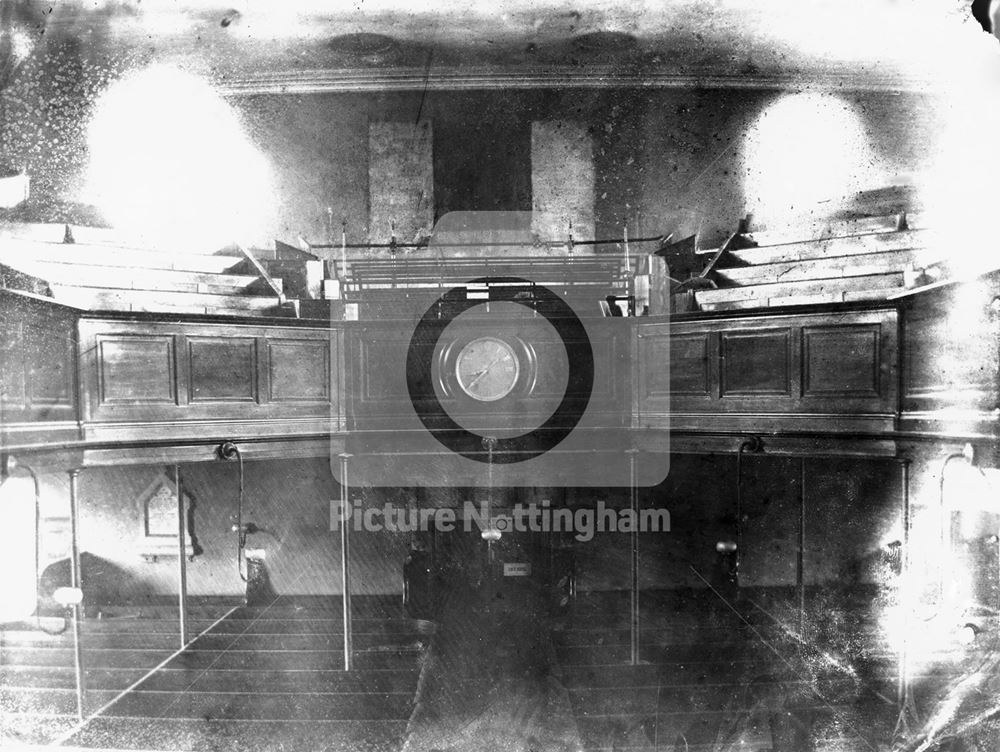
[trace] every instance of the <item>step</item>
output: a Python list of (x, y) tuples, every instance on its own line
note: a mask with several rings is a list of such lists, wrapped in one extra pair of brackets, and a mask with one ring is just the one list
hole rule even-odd
[[(345, 673), (341, 666), (337, 669), (307, 669), (293, 670), (253, 668), (245, 670), (223, 669), (213, 667), (199, 671), (194, 676), (189, 669), (163, 667), (143, 681), (141, 687), (149, 690), (180, 691), (189, 687), (202, 691), (229, 691), (238, 683), (240, 689), (277, 692), (292, 691), (353, 692), (380, 692), (384, 693), (411, 692), (419, 677), (418, 667), (372, 669), (358, 669)], [(12, 689), (48, 689), (59, 690), (75, 688), (75, 673), (72, 665), (51, 667), (25, 666), (3, 666), (0, 670), (0, 687)], [(84, 668), (85, 684), (88, 689), (122, 691), (144, 677), (153, 666), (139, 668), (113, 669)]]
[[(769, 727), (769, 713), (763, 707), (749, 717), (738, 708), (731, 710), (701, 711), (671, 714), (641, 713), (577, 718), (582, 743), (587, 751), (604, 750), (611, 752), (661, 752), (677, 750), (706, 752), (724, 750), (757, 751), (766, 752), (772, 749), (772, 738)], [(814, 710), (814, 717), (846, 717), (854, 711), (850, 705), (834, 706)], [(861, 740), (856, 735), (851, 746), (841, 748), (846, 750), (879, 749), (866, 736)], [(871, 726), (865, 726), (859, 730), (871, 736)], [(887, 716), (892, 710), (886, 709)]]
[[(897, 216), (893, 215), (813, 223), (757, 229), (739, 236), (736, 241), (737, 247), (746, 241), (754, 242), (760, 246), (770, 246), (794, 243), (836, 240), (860, 236), (875, 235), (888, 235), (929, 229), (923, 214), (907, 214), (907, 222), (908, 230), (901, 231), (897, 230)], [(709, 255), (718, 250), (709, 248), (695, 251), (700, 255)]]
[(186, 688), (204, 692), (229, 691), (235, 688), (248, 692), (286, 692), (407, 693), (412, 694), (416, 687), (420, 671), (416, 666), (396, 669), (356, 669), (348, 672), (330, 669), (313, 669), (291, 670), (253, 668), (248, 670), (221, 669), (213, 667), (200, 672), (193, 678), (191, 672), (183, 669), (163, 668), (141, 683), (142, 690), (182, 690)]
[[(188, 649), (193, 651), (204, 650), (251, 650), (274, 651), (297, 650), (340, 650), (343, 646), (343, 636), (338, 634), (313, 634), (309, 635), (289, 634), (277, 634), (237, 635), (212, 633), (199, 638)], [(420, 649), (426, 646), (428, 638), (417, 635), (401, 635), (393, 636), (377, 634), (353, 634), (353, 645), (356, 650), (363, 650), (383, 648)]]
[[(277, 604), (268, 606), (240, 606), (227, 617), (227, 621), (244, 618), (269, 620), (276, 619), (306, 620), (311, 619), (327, 619), (336, 620), (342, 618), (342, 606), (338, 596), (328, 596), (323, 605), (309, 605), (285, 604), (281, 598)], [(377, 599), (365, 600), (358, 598), (351, 598), (351, 612), (355, 619), (396, 620), (408, 621), (413, 624), (416, 620), (406, 617), (399, 595), (387, 600)]]
[(365, 720), (406, 720), (412, 710), (412, 693), (389, 694), (292, 692), (288, 693), (270, 693), (257, 691), (251, 694), (240, 691), (237, 685), (232, 688), (237, 691), (188, 692), (133, 691), (113, 704), (103, 715), (110, 717), (138, 717), (269, 720)]
[[(683, 687), (694, 684), (728, 686), (733, 679), (743, 678), (748, 668), (753, 669), (754, 665), (748, 662), (741, 665), (731, 666), (726, 672), (711, 663), (693, 664), (664, 664), (642, 663), (634, 666), (623, 663), (616, 665), (562, 665), (559, 672), (567, 689), (619, 688), (626, 687)], [(898, 667), (895, 656), (870, 674), (879, 680), (896, 681)], [(763, 674), (769, 673), (768, 666), (761, 666)]]
[(767, 307), (795, 306), (842, 303), (847, 302), (870, 302), (888, 300), (889, 296), (906, 288), (901, 287), (885, 290), (876, 290), (858, 291), (846, 293), (830, 293), (806, 295), (797, 295), (771, 298), (765, 303), (754, 299), (739, 301), (713, 303), (701, 305), (698, 309), (706, 311), (752, 310)]
[[(803, 706), (818, 709), (821, 701), (812, 694), (808, 683), (794, 686), (783, 684), (762, 685), (755, 681), (751, 685), (736, 683), (722, 687), (642, 688), (617, 689), (613, 691), (574, 690), (570, 692), (570, 700), (575, 714), (589, 717), (640, 714), (670, 715), (675, 716), (697, 713), (713, 714), (722, 712), (735, 713), (752, 710), (763, 700), (779, 701), (784, 697), (794, 693), (809, 699), (800, 700)], [(824, 697), (833, 705), (852, 702), (860, 696), (857, 688), (844, 684), (836, 688), (824, 683)], [(738, 705), (727, 707), (733, 694), (737, 695)]]
[[(175, 651), (170, 649), (88, 648), (84, 654), (84, 664), (86, 668), (105, 669), (123, 669), (152, 668), (170, 656)], [(0, 659), (0, 669), (5, 671), (10, 667), (61, 667), (73, 665), (74, 651), (71, 646), (59, 647), (20, 647), (10, 650), (4, 650)]]
[[(309, 635), (343, 635), (343, 618), (303, 619), (241, 619), (227, 618), (212, 628), (210, 634), (282, 635), (286, 634)], [(386, 620), (355, 617), (352, 621), (352, 631), (354, 635), (367, 634), (389, 636), (427, 634), (433, 631), (433, 625), (429, 622), (416, 623), (411, 620)]]
[[(256, 670), (335, 670), (343, 668), (343, 654), (338, 651), (273, 651), (267, 652), (229, 650), (221, 654), (209, 651), (188, 651), (178, 656), (168, 664), (171, 668), (202, 669), (210, 667), (217, 669)], [(413, 668), (423, 653), (417, 650), (393, 650), (389, 651), (355, 651), (354, 664), (360, 669), (400, 669)]]
[[(9, 262), (12, 268), (52, 283), (83, 287), (114, 289), (154, 290), (218, 294), (239, 294), (254, 291), (271, 293), (257, 275), (214, 273), (165, 269), (147, 269), (92, 265), (75, 265), (47, 262)], [(281, 279), (274, 279), (277, 286), (282, 287)]]
[(758, 284), (841, 278), (859, 276), (867, 276), (902, 271), (908, 267), (922, 269), (939, 261), (934, 251), (922, 250), (893, 251), (853, 256), (844, 256), (758, 264), (750, 266), (735, 266), (717, 269), (714, 277), (727, 286), (742, 286)]
[[(69, 664), (53, 666), (16, 666), (6, 665), (0, 666), (0, 687), (25, 688), (71, 689), (75, 687), (75, 671), (71, 661)], [(85, 667), (84, 674), (87, 687), (98, 689), (111, 689), (121, 691), (140, 679), (151, 669), (153, 664), (146, 667), (140, 667), (113, 669), (101, 669)]]
[(201, 293), (167, 292), (136, 290), (110, 290), (54, 284), (50, 286), (55, 301), (90, 311), (166, 312), (185, 313), (199, 313), (223, 315), (283, 315), (275, 297), (240, 295), (217, 295)]
[[(176, 668), (204, 668), (210, 665), (220, 668), (316, 669), (325, 668), (334, 669), (344, 666), (341, 650), (271, 650), (264, 652), (257, 650), (229, 649), (219, 655), (219, 650), (199, 650), (190, 648), (174, 658), (169, 665)], [(154, 667), (172, 654), (171, 650), (100, 648), (90, 648), (84, 654), (85, 664), (88, 668), (119, 669)], [(25, 647), (3, 652), (2, 666), (44, 667), (51, 666), (71, 666), (73, 662), (73, 650), (69, 647)], [(359, 667), (382, 668), (400, 668), (415, 660), (422, 652), (422, 647), (415, 645), (404, 646), (375, 646), (354, 650)]]
[[(173, 634), (163, 632), (143, 633), (139, 631), (133, 632), (109, 632), (89, 633), (81, 631), (81, 645), (86, 649), (163, 649), (173, 651), (180, 647), (179, 631)], [(43, 632), (10, 631), (4, 629), (2, 652), (31, 648), (66, 648), (72, 646), (72, 636), (69, 631), (57, 636), (48, 635)]]
[[(166, 246), (159, 240), (153, 240), (148, 237), (123, 234), (120, 230), (108, 227), (97, 227), (69, 223), (76, 244), (97, 245), (115, 247), (124, 247), (157, 252), (175, 252), (212, 253), (225, 250), (223, 246), (193, 248), (190, 242), (184, 247), (176, 245)], [(65, 235), (66, 222), (18, 222), (0, 223), (0, 242), (7, 240), (18, 240), (38, 242), (62, 243)]]
[(242, 255), (214, 255), (191, 253), (178, 253), (123, 247), (119, 245), (73, 244), (64, 244), (60, 242), (42, 242), (13, 239), (0, 239), (0, 262), (21, 263), (28, 261), (42, 261), (76, 266), (82, 265), (108, 266), (129, 268), (168, 269), (208, 273), (222, 273), (242, 263), (246, 258)]
[[(746, 664), (768, 665), (775, 660), (774, 651), (796, 653), (800, 643), (791, 639), (779, 640), (743, 640), (721, 645), (686, 644), (682, 645), (648, 642), (639, 644), (639, 657), (641, 662), (656, 665), (698, 666), (728, 668)], [(631, 655), (630, 644), (593, 646), (556, 646), (555, 651), (560, 665), (587, 666), (614, 666), (627, 665)], [(856, 648), (864, 653), (840, 655), (838, 650), (830, 648), (832, 654), (827, 661), (814, 654), (813, 661), (816, 666), (828, 665), (831, 670), (836, 670), (837, 663), (866, 662), (893, 662), (898, 654), (887, 646), (866, 646)], [(940, 650), (933, 651), (933, 655), (943, 658), (952, 656), (955, 651), (951, 646), (943, 646)], [(804, 655), (813, 655), (812, 650), (806, 647)]]
[(743, 304), (731, 307), (763, 307), (783, 305), (800, 305), (818, 303), (848, 302), (854, 300), (873, 300), (884, 299), (890, 292), (904, 288), (903, 273), (888, 273), (839, 279), (753, 285), (744, 287), (724, 288), (695, 292), (696, 303), (704, 310), (714, 310), (707, 307), (722, 304)]
[[(343, 634), (338, 632), (303, 633), (291, 632), (276, 632), (249, 634), (237, 630), (233, 632), (211, 632), (195, 640), (190, 646), (194, 650), (231, 649), (289, 650), (296, 649), (339, 649), (343, 643)], [(180, 647), (179, 634), (158, 633), (102, 632), (81, 635), (81, 644), (85, 651), (95, 649), (140, 650), (156, 649), (174, 651)], [(72, 647), (72, 637), (66, 634), (56, 637), (39, 632), (29, 633), (4, 631), (2, 652), (26, 649), (58, 649)], [(389, 646), (402, 647), (422, 646), (430, 636), (410, 630), (405, 632), (391, 633), (383, 631), (353, 633), (355, 647), (359, 649)]]
[(406, 728), (406, 720), (326, 721), (269, 720), (261, 722), (220, 719), (162, 719), (158, 718), (134, 719), (100, 717), (91, 720), (81, 731), (66, 741), (65, 746), (144, 750), (211, 750), (215, 752), (272, 752), (276, 750), (323, 750), (327, 752), (344, 752), (360, 750), (385, 750), (399, 748)]
[(926, 231), (909, 230), (900, 232), (879, 233), (827, 239), (789, 242), (728, 251), (720, 261), (719, 267), (731, 266), (734, 261), (749, 265), (799, 261), (844, 256), (853, 256), (884, 252), (926, 249), (931, 237)]
[[(682, 631), (659, 629), (641, 629), (639, 633), (640, 644), (652, 644), (678, 646), (697, 646), (701, 648), (739, 644), (761, 639), (786, 641), (795, 639), (778, 627), (758, 627), (737, 629), (726, 629), (706, 627), (698, 630)], [(573, 647), (591, 647), (630, 644), (631, 636), (629, 629), (607, 630), (571, 630), (552, 631), (553, 642), (558, 646)], [(879, 640), (877, 630), (852, 631), (852, 639)]]

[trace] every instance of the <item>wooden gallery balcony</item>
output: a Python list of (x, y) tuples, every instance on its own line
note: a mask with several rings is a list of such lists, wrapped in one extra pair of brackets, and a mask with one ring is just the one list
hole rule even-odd
[[(0, 439), (5, 454), (49, 452), (80, 454), (75, 462), (100, 464), (126, 451), (135, 463), (206, 459), (223, 440), (241, 441), (258, 457), (321, 456), (344, 449), (349, 433), (391, 427), (390, 412), (406, 413), (406, 323), (413, 287), (443, 285), (441, 274), (415, 260), (399, 266), (367, 296), (361, 279), (338, 279), (347, 301), (323, 299), (335, 273), (320, 259), (279, 246), (272, 258), (130, 254), (116, 248), (37, 243), (2, 248), (3, 287), (0, 291)], [(757, 240), (750, 250), (716, 249), (704, 278), (719, 280), (714, 289), (696, 293), (698, 311), (598, 319), (594, 324), (595, 392), (588, 398), (597, 417), (588, 428), (624, 431), (628, 444), (641, 450), (684, 452), (735, 451), (748, 435), (767, 437), (771, 451), (898, 456), (904, 443), (921, 442), (996, 442), (998, 413), (997, 276), (992, 270), (955, 280), (945, 271), (929, 282), (925, 267), (908, 286), (895, 265), (929, 264), (927, 250), (898, 248), (918, 242), (918, 232), (890, 230), (768, 246)], [(597, 295), (618, 285), (621, 267), (590, 256), (583, 285), (559, 294)], [(824, 287), (823, 299), (792, 299), (767, 270), (776, 263), (793, 271), (789, 257), (801, 258), (811, 282), (794, 273), (792, 286)], [(557, 273), (574, 259), (550, 259), (538, 266), (545, 285), (561, 290)], [(881, 271), (848, 296), (832, 288), (862, 284), (844, 273), (850, 268)], [(399, 351), (369, 364), (364, 358), (387, 345)], [(344, 308), (357, 305), (361, 320), (345, 322)], [(372, 264), (357, 267), (371, 278)]]

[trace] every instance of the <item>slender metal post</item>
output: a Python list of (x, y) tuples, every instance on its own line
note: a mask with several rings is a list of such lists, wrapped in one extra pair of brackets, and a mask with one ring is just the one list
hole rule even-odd
[[(909, 462), (905, 460), (901, 463), (902, 547), (900, 554), (900, 576), (902, 595), (902, 611), (905, 619), (909, 622), (912, 607), (910, 577), (911, 562), (910, 555), (911, 511), (909, 493)], [(903, 627), (903, 633), (898, 656), (898, 675), (897, 698), (901, 714), (905, 710), (909, 693), (909, 677), (908, 622)]]
[(799, 631), (800, 637), (804, 636), (806, 604), (805, 563), (806, 539), (806, 458), (802, 456), (801, 460), (799, 520), (799, 535), (797, 561), (798, 607), (799, 613)]
[(639, 606), (639, 543), (638, 521), (639, 517), (636, 461), (638, 450), (630, 449), (626, 451), (629, 456), (630, 470), (630, 508), (632, 512), (633, 522), (631, 536), (631, 562), (630, 569), (631, 577), (630, 600), (630, 640), (631, 644), (630, 657), (631, 665), (639, 665), (639, 631), (640, 627)]
[(349, 508), (348, 461), (353, 455), (346, 453), (339, 454), (340, 462), (341, 508), (341, 576), (342, 596), (344, 671), (351, 671), (353, 666), (352, 643), (352, 624), (350, 590), (349, 547), (349, 525), (348, 520)]
[[(81, 570), (78, 539), (79, 531), (78, 469), (69, 470), (70, 490), (71, 554), (70, 562), (71, 576), (71, 587), (82, 592), (81, 577)], [(84, 673), (80, 625), (80, 602), (72, 605), (71, 615), (74, 655), (74, 665), (76, 688), (77, 716), (81, 722), (84, 718), (85, 692)]]
[(181, 483), (179, 465), (175, 464), (173, 468), (174, 481), (177, 497), (178, 551), (178, 596), (180, 645), (182, 649), (187, 645), (187, 625), (188, 621), (187, 606), (187, 551), (186, 547), (187, 531), (187, 517)]

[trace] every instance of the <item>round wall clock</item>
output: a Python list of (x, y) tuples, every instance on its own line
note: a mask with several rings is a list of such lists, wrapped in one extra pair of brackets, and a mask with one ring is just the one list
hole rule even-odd
[(484, 336), (474, 339), (466, 344), (458, 354), (455, 365), (457, 382), (465, 394), (476, 400), (484, 402), (494, 402), (507, 396), (514, 389), (520, 374), (520, 365), (517, 353), (509, 343), (495, 337)]
[[(594, 385), (594, 356), (587, 330), (570, 305), (556, 292), (523, 278), (513, 277), (474, 278), (465, 285), (448, 290), (424, 313), (411, 335), (406, 362), (406, 382), (411, 404), (419, 420), (438, 442), (463, 457), (476, 462), (506, 464), (518, 463), (540, 456), (559, 444), (571, 433), (586, 411)], [(447, 327), (462, 314), (482, 304), (482, 298), (469, 295), (469, 287), (490, 284), (488, 300), (494, 303), (512, 303), (542, 316), (554, 329), (564, 348), (568, 372), (559, 402), (541, 424), (518, 435), (496, 437), (495, 451), (485, 452), (483, 443), (491, 432), (475, 432), (461, 425), (445, 408), (436, 392), (432, 375), (434, 353)], [(481, 402), (495, 402), (512, 393), (531, 371), (530, 355), (496, 336), (483, 336), (471, 340), (463, 346), (455, 360), (454, 381), (466, 396)]]

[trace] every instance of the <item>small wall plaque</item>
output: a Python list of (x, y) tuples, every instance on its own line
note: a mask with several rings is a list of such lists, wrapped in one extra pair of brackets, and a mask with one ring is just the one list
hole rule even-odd
[(506, 562), (503, 566), (503, 573), (505, 577), (526, 577), (531, 575), (531, 564), (526, 562)]
[[(172, 479), (165, 475), (160, 475), (150, 484), (140, 496), (138, 500), (142, 525), (139, 553), (149, 561), (155, 561), (162, 556), (178, 556), (177, 489)], [(190, 560), (196, 553), (191, 534), (191, 515), (193, 504), (190, 495), (183, 492), (185, 528), (185, 553)]]

